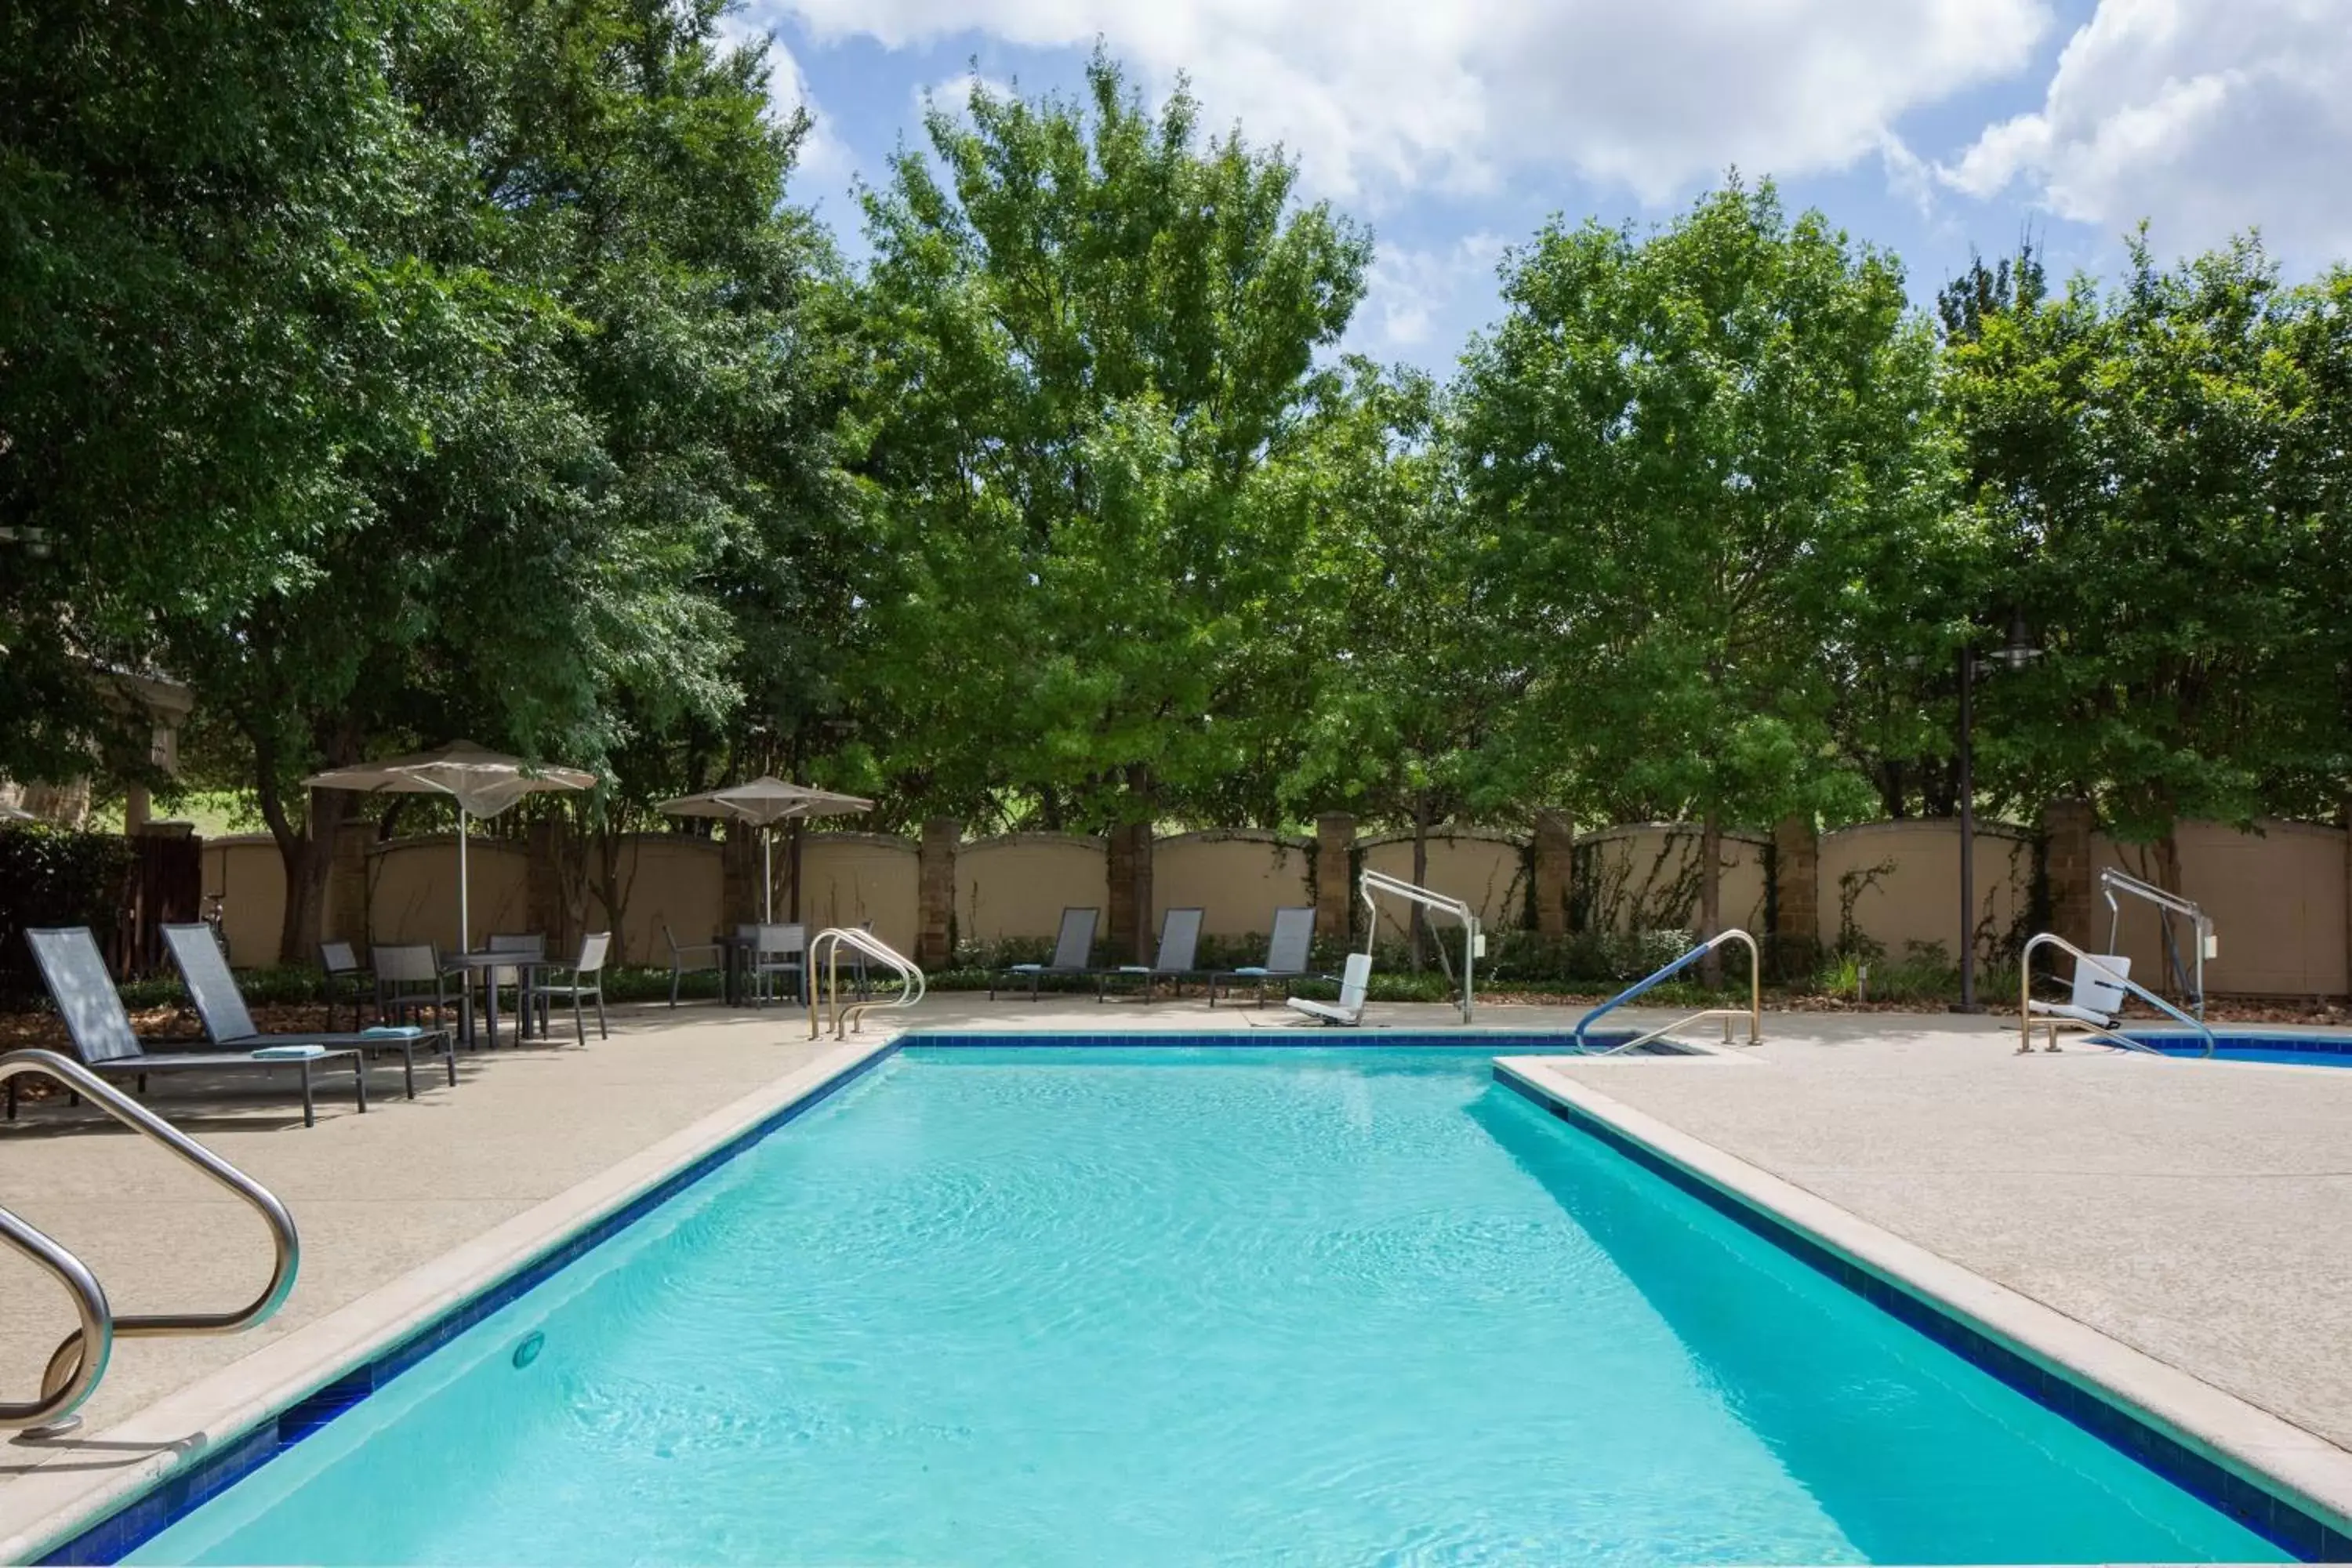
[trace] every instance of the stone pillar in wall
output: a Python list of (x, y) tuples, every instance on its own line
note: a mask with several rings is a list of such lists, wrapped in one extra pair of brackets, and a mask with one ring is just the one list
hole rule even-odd
[(1773, 830), (1773, 858), (1775, 927), (1770, 934), (1769, 958), (1774, 968), (1783, 976), (1808, 974), (1817, 964), (1822, 949), (1820, 910), (1819, 833), (1811, 816), (1792, 816), (1780, 821)]
[(1115, 826), (1108, 835), (1107, 858), (1108, 938), (1113, 951), (1138, 963), (1152, 963), (1156, 931), (1153, 904), (1152, 874), (1153, 827), (1150, 822)]
[(377, 835), (377, 826), (372, 819), (346, 820), (338, 831), (332, 851), (321, 921), (323, 937), (350, 942), (363, 962), (372, 940), (369, 921), (369, 887), (367, 852)]
[(2097, 820), (2092, 802), (2077, 797), (2048, 801), (2042, 808), (2042, 826), (2046, 843), (2046, 865), (2052, 930), (2062, 938), (2086, 951), (2095, 951), (2101, 938), (2096, 921), (2096, 872), (2092, 844)]
[(1344, 947), (1350, 945), (1356, 900), (1350, 865), (1356, 838), (1356, 821), (1350, 814), (1332, 813), (1317, 817), (1316, 931), (1318, 942)]
[(1567, 813), (1552, 810), (1538, 810), (1534, 816), (1533, 854), (1533, 877), (1538, 934), (1545, 938), (1563, 938), (1570, 930), (1569, 909), (1572, 888), (1574, 839), (1574, 824)]
[(962, 826), (956, 817), (928, 817), (922, 824), (919, 855), (919, 912), (915, 958), (918, 964), (927, 968), (944, 968), (951, 962), (955, 937), (954, 918), (957, 855)]

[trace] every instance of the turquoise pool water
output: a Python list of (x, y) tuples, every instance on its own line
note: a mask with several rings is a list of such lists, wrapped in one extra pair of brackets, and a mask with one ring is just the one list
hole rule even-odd
[[(2352, 1037), (2287, 1031), (2267, 1033), (2217, 1027), (2215, 1049), (2210, 1059), (2315, 1067), (2352, 1067)], [(2202, 1039), (2180, 1031), (2133, 1030), (2131, 1037), (2168, 1056), (2204, 1058)]]
[(2263, 1540), (1490, 1079), (1487, 1050), (907, 1050), (149, 1542), (132, 1561), (157, 1563), (1555, 1563), (2275, 1560)]

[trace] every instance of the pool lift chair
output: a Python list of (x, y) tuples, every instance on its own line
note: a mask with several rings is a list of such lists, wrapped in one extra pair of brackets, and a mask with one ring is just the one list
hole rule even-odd
[[(1368, 868), (1360, 879), (1360, 893), (1368, 909), (1365, 950), (1349, 955), (1340, 980), (1340, 993), (1336, 1005), (1302, 998), (1286, 998), (1287, 1007), (1319, 1024), (1360, 1027), (1380, 914), (1374, 894), (1382, 893), (1455, 917), (1464, 926), (1460, 1004), (1463, 1024), (1472, 1022), (1474, 992), (1473, 972), (1475, 959), (1484, 954), (1485, 940), (1475, 910), (1464, 901)], [(1439, 963), (1452, 974), (1442, 943), (1438, 948)]]
[[(2204, 1057), (2213, 1055), (2215, 1037), (2203, 1020), (2186, 1012), (2130, 978), (2130, 959), (2123, 954), (2090, 954), (2053, 933), (2044, 932), (2031, 938), (2021, 955), (2020, 1056), (2033, 1054), (2032, 1036), (2038, 1021), (2045, 1030), (2045, 1053), (2059, 1051), (2058, 1036), (2062, 1030), (2073, 1030), (2113, 1047), (2162, 1056), (2154, 1047), (2124, 1032), (2120, 1013), (2127, 995), (2137, 996), (2195, 1033), (2202, 1040)], [(2070, 999), (2063, 1003), (2037, 1000), (2032, 995), (2032, 955), (2044, 946), (2062, 949), (2075, 959)]]

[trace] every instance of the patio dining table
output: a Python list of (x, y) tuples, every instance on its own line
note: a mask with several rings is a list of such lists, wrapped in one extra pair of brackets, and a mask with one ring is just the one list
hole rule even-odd
[(528, 1000), (535, 974), (554, 965), (555, 962), (542, 955), (503, 951), (472, 952), (449, 956), (446, 962), (451, 969), (465, 972), (460, 1025), (462, 1037), (470, 1049), (476, 1045), (474, 1024), (474, 984), (478, 974), (485, 979), (486, 1007), (485, 1026), (488, 1044), (494, 1048), (498, 1042), (499, 1027), (498, 985), (489, 977), (499, 970), (515, 970), (518, 983), (518, 1013), (516, 1040), (518, 1047), (530, 1036), (531, 1010)]

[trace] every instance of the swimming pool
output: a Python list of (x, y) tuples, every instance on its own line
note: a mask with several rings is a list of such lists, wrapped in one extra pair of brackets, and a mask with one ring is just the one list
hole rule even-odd
[(1485, 1044), (1469, 1047), (908, 1048), (482, 1323), (141, 1548), (132, 1562), (824, 1563), (1583, 1562), (2277, 1560), (2263, 1540), (1648, 1172), (1494, 1082)]
[[(2211, 1059), (2318, 1067), (2352, 1067), (2352, 1036), (2273, 1031), (2253, 1031), (2223, 1027), (2215, 1029), (2215, 1047)], [(2202, 1038), (2183, 1030), (2129, 1030), (2129, 1037), (2169, 1057), (2204, 1058)]]

